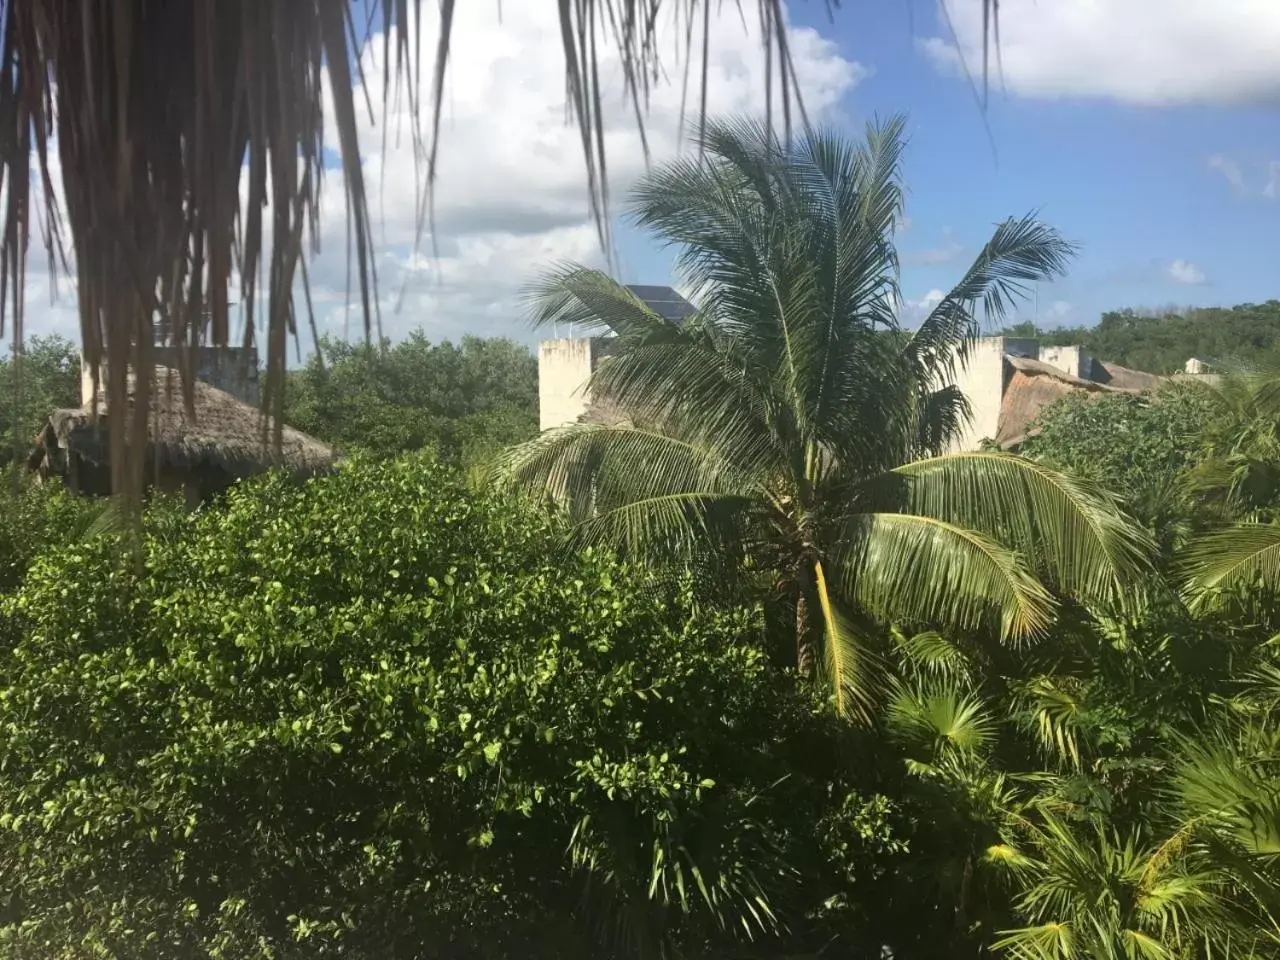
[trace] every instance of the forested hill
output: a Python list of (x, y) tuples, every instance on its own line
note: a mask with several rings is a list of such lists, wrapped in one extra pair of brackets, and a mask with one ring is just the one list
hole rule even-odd
[(1097, 326), (1037, 330), (1029, 321), (1001, 331), (1012, 336), (1038, 335), (1042, 343), (1058, 345), (1083, 345), (1093, 357), (1144, 371), (1163, 374), (1182, 370), (1188, 358), (1195, 357), (1205, 360), (1263, 362), (1280, 358), (1280, 300), (1270, 300), (1261, 304), (1243, 304), (1228, 308), (1201, 308), (1159, 315), (1128, 309), (1105, 313)]

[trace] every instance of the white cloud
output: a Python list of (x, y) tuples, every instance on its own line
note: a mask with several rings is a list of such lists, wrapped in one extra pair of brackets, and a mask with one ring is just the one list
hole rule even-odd
[(1210, 169), (1220, 173), (1234, 192), (1241, 194), (1247, 192), (1244, 175), (1240, 165), (1236, 160), (1222, 154), (1213, 154), (1207, 158), (1207, 165)]
[[(556, 260), (602, 261), (588, 203), (582, 147), (576, 126), (566, 124), (563, 69), (558, 22), (550, 8), (536, 4), (504, 4), (501, 22), (493, 5), (458, 5), (444, 114), (435, 210), (437, 259), (421, 255), (411, 264), (408, 249), (414, 238), (419, 180), (409, 144), (369, 153), (364, 159), (376, 234), (385, 251), (380, 263), (387, 300), (399, 299), (399, 311), (383, 311), (384, 330), (393, 336), (423, 324), (430, 336), (455, 336), (464, 332), (523, 335), (526, 331), (517, 293), (537, 272)], [(707, 105), (712, 115), (761, 111), (766, 87), (758, 24), (748, 18), (746, 31), (736, 11), (726, 6), (713, 26)], [(807, 108), (816, 115), (829, 115), (866, 70), (840, 56), (834, 44), (807, 28), (792, 33), (792, 52)], [(616, 56), (607, 52), (602, 69), (610, 187), (616, 204), (645, 169), (644, 149), (623, 89), (621, 66)], [(645, 127), (652, 162), (670, 159), (681, 149), (682, 94), (676, 42), (666, 52), (670, 80), (652, 92)], [(339, 214), (327, 219), (321, 259), (311, 277), (332, 292), (340, 291), (346, 269), (340, 176), (325, 185)], [(408, 111), (402, 104), (371, 124), (364, 115), (359, 133), (364, 144), (379, 144), (384, 123), (390, 135), (410, 129)], [(364, 64), (367, 77), (381, 77), (381, 37), (370, 43)], [(424, 4), (423, 47), (430, 49), (437, 30), (435, 4)], [(332, 327), (346, 323), (345, 304), (337, 301), (322, 322)], [(374, 86), (375, 113), (381, 113), (381, 91)], [(684, 119), (697, 104), (691, 90)], [(429, 77), (424, 77), (420, 98), (429, 93)]]
[(1175, 283), (1183, 285), (1202, 285), (1207, 282), (1207, 278), (1203, 270), (1193, 262), (1181, 258), (1172, 260), (1165, 268), (1165, 276)]
[(1280, 161), (1272, 160), (1268, 166), (1268, 178), (1262, 192), (1264, 197), (1270, 200), (1275, 200), (1280, 194)]
[[(372, 37), (363, 56), (373, 117), (358, 98), (357, 117), (377, 253), (383, 332), (393, 338), (421, 325), (432, 339), (470, 334), (528, 336), (517, 294), (547, 264), (564, 259), (602, 262), (589, 207), (581, 143), (576, 126), (566, 123), (563, 63), (558, 20), (548, 4), (502, 4), (475, 3), (458, 4), (442, 124), (440, 163), (435, 199), (436, 237), (424, 237), (418, 253), (413, 253), (424, 168), (415, 163), (406, 96), (393, 96), (384, 108), (381, 88), (382, 36)], [(707, 101), (711, 114), (763, 111), (765, 69), (758, 22), (728, 4), (714, 6)], [(308, 264), (318, 327), (325, 333), (359, 332), (358, 296), (348, 301), (344, 183), (340, 170), (328, 170), (323, 184), (321, 253)], [(791, 35), (791, 53), (810, 114), (829, 117), (867, 71), (840, 55), (835, 44), (809, 28), (795, 28)], [(602, 81), (611, 194), (617, 204), (646, 167), (630, 103), (623, 96), (621, 64), (603, 44)], [(656, 163), (675, 156), (680, 147), (681, 73), (674, 41), (666, 53), (667, 80), (652, 92), (646, 124), (651, 157)], [(433, 50), (438, 22), (437, 4), (423, 4), (422, 49)], [(33, 307), (29, 327), (37, 332), (55, 322), (53, 315)], [(425, 69), (417, 99), (429, 103), (431, 72)], [(689, 110), (696, 108), (696, 68), (690, 80)]]
[(902, 299), (899, 304), (898, 315), (899, 322), (906, 326), (913, 326), (923, 321), (932, 310), (945, 298), (946, 294), (943, 290), (935, 288), (930, 290), (918, 299)]
[[(1002, 82), (1012, 94), (1030, 97), (1082, 96), (1107, 98), (1140, 105), (1206, 104), (1280, 104), (1280, 4), (1270, 0), (1219, 0), (1211, 5), (1199, 0), (1046, 0), (1036, 3), (1005, 3), (1000, 5), (1000, 76), (992, 57), (992, 88)], [(937, 36), (921, 41), (922, 49), (944, 70), (956, 73), (961, 53), (972, 71), (982, 70), (982, 5), (974, 0), (946, 0), (959, 42), (958, 51), (949, 37)]]
[(1069, 316), (1073, 308), (1073, 304), (1068, 301), (1062, 300), (1053, 300), (1049, 306), (1048, 315), (1055, 320), (1061, 320)]

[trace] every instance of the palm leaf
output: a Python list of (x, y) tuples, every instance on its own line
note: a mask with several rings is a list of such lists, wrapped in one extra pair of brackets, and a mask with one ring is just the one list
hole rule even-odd
[(610, 544), (634, 554), (668, 558), (673, 554), (701, 553), (715, 544), (740, 541), (748, 510), (759, 506), (763, 495), (750, 478), (727, 463), (718, 453), (663, 434), (623, 425), (578, 424), (552, 431), (512, 449), (495, 465), (495, 478), (526, 493), (543, 496), (566, 508), (575, 528), (573, 536), (581, 542)]
[(1202, 611), (1222, 606), (1248, 588), (1258, 587), (1273, 596), (1280, 588), (1280, 525), (1260, 523), (1244, 523), (1209, 532), (1194, 539), (1184, 549), (1181, 559), (1184, 597), (1193, 610)]
[(815, 584), (824, 626), (824, 651), (822, 672), (832, 691), (837, 711), (840, 716), (866, 723), (871, 717), (876, 683), (882, 664), (873, 651), (869, 638), (870, 631), (848, 614), (841, 611), (827, 582), (823, 563), (814, 564)]
[(994, 718), (979, 697), (947, 685), (935, 683), (917, 686), (898, 685), (886, 714), (885, 723), (890, 733), (910, 747), (927, 749), (932, 756), (946, 750), (965, 754), (981, 753), (990, 746), (996, 734), (996, 724)]
[(981, 324), (975, 311), (980, 303), (987, 323), (1001, 323), (1014, 302), (1027, 297), (1028, 284), (1063, 276), (1077, 249), (1054, 229), (1029, 214), (1020, 219), (1009, 218), (1000, 224), (961, 280), (930, 312), (905, 345), (905, 355), (924, 379), (934, 378), (935, 383), (954, 382), (958, 367), (967, 359), (968, 345), (979, 335)]
[(897, 651), (911, 675), (955, 682), (966, 682), (972, 677), (972, 668), (966, 655), (954, 642), (935, 631), (924, 631), (907, 636), (895, 628), (892, 632)]
[(1060, 590), (1086, 601), (1133, 607), (1136, 583), (1149, 568), (1155, 546), (1151, 536), (1123, 513), (1114, 498), (1094, 485), (1020, 456), (990, 452), (950, 454), (897, 467), (894, 473), (907, 479), (907, 506), (913, 512), (977, 530), (1000, 540), (1041, 568)]
[(662, 317), (627, 288), (602, 271), (570, 263), (563, 263), (547, 270), (524, 294), (525, 304), (529, 310), (531, 323), (535, 328), (564, 327), (571, 331), (578, 329), (585, 334), (610, 332), (621, 338), (620, 343), (630, 345), (677, 337), (681, 329), (676, 324)]
[(970, 631), (997, 622), (1004, 638), (1023, 639), (1040, 634), (1047, 628), (1056, 604), (1014, 552), (979, 532), (932, 517), (907, 514), (879, 513), (854, 516), (846, 525), (836, 563), (844, 595), (882, 621), (949, 625)]

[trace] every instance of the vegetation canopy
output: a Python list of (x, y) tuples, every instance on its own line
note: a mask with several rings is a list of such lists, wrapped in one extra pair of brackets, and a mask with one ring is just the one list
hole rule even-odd
[[(469, 493), (454, 472), (421, 458), (357, 463), (300, 487), (277, 475), (236, 488), (225, 507), (188, 514), (160, 506), (148, 514), (140, 565), (110, 536), (75, 538), (35, 559), (20, 588), (0, 601), (0, 956), (33, 958), (219, 956), (243, 958), (362, 957), (649, 956), (783, 934), (782, 909), (814, 909), (831, 882), (816, 825), (846, 805), (851, 820), (863, 806), (841, 769), (840, 729), (818, 703), (771, 669), (759, 646), (760, 615), (751, 605), (717, 610), (598, 550), (557, 557), (545, 519), (504, 499)], [(869, 837), (888, 829), (869, 814)]]

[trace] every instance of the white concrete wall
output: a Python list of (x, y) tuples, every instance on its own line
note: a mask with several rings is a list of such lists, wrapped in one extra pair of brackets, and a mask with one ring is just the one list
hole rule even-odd
[(996, 437), (1007, 374), (1004, 358), (1006, 354), (1031, 358), (1037, 357), (1038, 343), (1033, 339), (998, 337), (983, 337), (972, 344), (967, 362), (963, 366), (958, 365), (955, 382), (968, 399), (971, 410), (971, 421), (950, 448), (952, 452), (979, 450), (982, 440)]
[(1077, 345), (1070, 346), (1039, 346), (1038, 360), (1056, 368), (1072, 376), (1087, 380), (1092, 379), (1092, 357), (1082, 351), (1081, 347)]
[(538, 364), (539, 378), (539, 413), (540, 429), (544, 431), (576, 422), (587, 410), (590, 400), (586, 386), (601, 352), (593, 338), (560, 338), (543, 341), (539, 344)]

